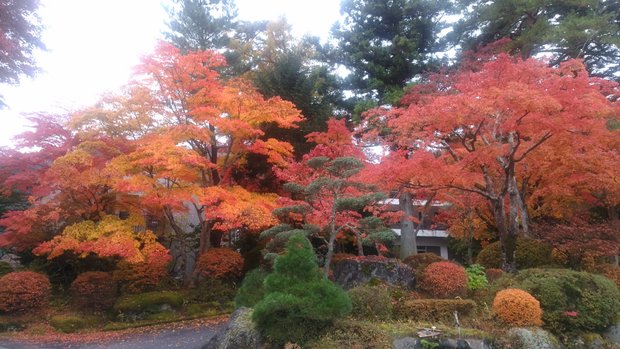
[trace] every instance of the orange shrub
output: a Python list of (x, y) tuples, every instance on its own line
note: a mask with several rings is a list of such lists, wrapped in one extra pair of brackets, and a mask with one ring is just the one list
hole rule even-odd
[(230, 279), (236, 279), (242, 276), (244, 259), (239, 253), (228, 248), (212, 248), (200, 256), (196, 267), (201, 276), (223, 280)]
[(539, 301), (527, 292), (519, 289), (505, 289), (497, 293), (493, 302), (493, 310), (497, 317), (507, 324), (515, 326), (538, 326), (542, 325), (542, 310)]
[(47, 276), (45, 275), (29, 271), (15, 272), (9, 273), (0, 278), (0, 311), (7, 312), (21, 311), (38, 308), (47, 305), (51, 290), (51, 285)]
[(113, 274), (114, 280), (120, 283), (123, 292), (132, 293), (139, 293), (154, 290), (168, 275), (168, 264), (171, 259), (167, 249), (163, 246), (159, 244), (151, 244), (145, 247), (144, 246), (145, 262), (132, 263), (127, 261), (122, 261), (118, 264), (118, 268)]
[(73, 302), (80, 307), (90, 308), (103, 310), (111, 308), (114, 304), (116, 300), (117, 292), (116, 284), (110, 274), (105, 272), (86, 272), (77, 276), (70, 286), (70, 291)]
[(465, 269), (461, 266), (451, 262), (444, 261), (442, 262), (436, 262), (431, 264), (426, 267), (419, 281), (420, 288), (434, 297), (441, 298), (449, 298), (457, 296), (462, 296), (466, 294), (468, 279)]
[(485, 270), (485, 272), (486, 276), (489, 283), (492, 283), (497, 280), (504, 274), (503, 270), (496, 268), (489, 268)]

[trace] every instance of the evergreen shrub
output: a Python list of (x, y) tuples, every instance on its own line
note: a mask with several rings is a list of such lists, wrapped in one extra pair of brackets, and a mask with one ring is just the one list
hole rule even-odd
[(273, 272), (264, 279), (265, 297), (255, 306), (252, 316), (258, 330), (277, 344), (282, 345), (287, 342), (297, 343), (302, 345), (322, 330), (330, 326), (336, 318), (342, 317), (351, 311), (351, 302), (347, 294), (338, 286), (327, 279), (319, 269), (313, 250), (308, 240), (303, 235), (295, 234), (288, 240), (286, 254), (276, 258)]
[(432, 253), (418, 253), (405, 258), (403, 262), (418, 272), (422, 272), (427, 266), (433, 263), (438, 262), (445, 261), (442, 257), (436, 254)]
[(267, 272), (259, 268), (257, 268), (247, 273), (235, 298), (235, 308), (245, 307), (252, 308), (263, 298), (265, 293), (263, 285), (265, 277), (269, 274)]

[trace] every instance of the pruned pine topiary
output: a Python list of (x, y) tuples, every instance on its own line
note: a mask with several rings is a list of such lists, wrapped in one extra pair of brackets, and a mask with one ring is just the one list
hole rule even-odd
[(331, 325), (333, 320), (343, 316), (351, 311), (351, 301), (345, 292), (338, 286), (326, 279), (318, 267), (314, 253), (308, 240), (303, 235), (295, 235), (289, 239), (286, 254), (276, 258), (273, 272), (264, 280), (265, 292), (265, 297), (255, 306), (252, 318), (260, 332), (267, 336), (274, 342), (281, 345), (287, 342), (292, 342), (302, 344), (323, 329)]

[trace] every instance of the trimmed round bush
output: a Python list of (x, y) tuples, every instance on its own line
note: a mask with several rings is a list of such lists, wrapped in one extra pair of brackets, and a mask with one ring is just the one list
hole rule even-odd
[[(538, 240), (518, 237), (515, 257), (516, 259), (517, 268), (522, 269), (533, 268), (553, 264), (552, 252), (552, 248), (545, 243)], [(502, 268), (501, 245), (499, 240), (488, 245), (481, 250), (476, 259), (476, 263), (488, 268)]]
[(73, 301), (77, 306), (82, 307), (102, 310), (111, 308), (115, 303), (117, 296), (117, 286), (110, 274), (105, 272), (86, 272), (77, 276), (70, 286), (70, 293)]
[(261, 300), (264, 296), (264, 288), (263, 286), (264, 280), (268, 273), (260, 268), (257, 268), (247, 273), (235, 298), (235, 308), (246, 307), (251, 308)]
[(615, 321), (620, 314), (620, 292), (614, 283), (604, 276), (583, 272), (579, 272), (567, 269), (527, 269), (512, 277), (503, 277), (495, 283), (494, 288), (517, 288), (527, 291), (539, 301), (543, 311), (543, 317), (544, 327), (555, 333), (582, 332), (596, 332), (603, 331)]
[(493, 302), (493, 310), (496, 316), (505, 323), (512, 326), (540, 326), (542, 323), (542, 312), (539, 301), (527, 292), (519, 289), (506, 289), (497, 293)]
[(445, 261), (430, 264), (425, 269), (421, 277), (419, 284), (421, 289), (434, 297), (441, 298), (451, 298), (457, 296), (461, 296), (465, 295), (468, 282), (468, 278), (464, 267), (454, 263)]
[(47, 276), (45, 275), (29, 271), (7, 273), (0, 280), (0, 311), (5, 312), (9, 312), (22, 311), (34, 309), (47, 305), (51, 291), (51, 285)]
[(432, 253), (417, 253), (419, 254), (412, 255), (403, 259), (403, 262), (408, 265), (415, 270), (420, 272), (429, 265), (433, 263), (444, 261), (442, 257), (436, 254)]
[(325, 278), (324, 274), (319, 269), (313, 249), (305, 236), (298, 234), (292, 236), (288, 241), (286, 254), (276, 258), (273, 272), (264, 280), (265, 297), (256, 305), (252, 314), (252, 319), (258, 330), (276, 345), (282, 347), (287, 341), (303, 345), (321, 331), (326, 328), (336, 319), (345, 315), (351, 311), (351, 302), (347, 294), (338, 286)]
[(132, 263), (123, 261), (118, 264), (118, 269), (113, 272), (113, 280), (119, 284), (123, 293), (137, 294), (142, 292), (155, 290), (168, 275), (167, 265), (164, 263), (152, 263), (148, 262)]
[(367, 319), (386, 320), (391, 318), (392, 314), (392, 297), (386, 286), (360, 286), (349, 290), (348, 292), (352, 305), (352, 315), (361, 319)]
[(196, 267), (199, 273), (204, 277), (225, 280), (234, 280), (239, 278), (242, 276), (244, 261), (241, 254), (228, 248), (214, 248), (210, 249), (199, 257)]

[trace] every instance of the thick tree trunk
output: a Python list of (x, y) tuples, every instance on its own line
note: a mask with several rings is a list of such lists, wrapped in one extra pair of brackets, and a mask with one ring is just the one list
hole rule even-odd
[(177, 247), (181, 254), (178, 258), (182, 264), (183, 272), (183, 282), (185, 286), (191, 283), (196, 257), (194, 252), (191, 247), (191, 245), (187, 240), (187, 234), (177, 223), (174, 217), (174, 214), (170, 208), (164, 207), (163, 211), (167, 221), (174, 233), (173, 242), (179, 245)]
[(200, 224), (200, 228), (199, 249), (198, 254), (199, 256), (206, 252), (211, 246), (211, 239), (212, 225), (211, 223), (206, 221), (202, 221)]
[(412, 218), (413, 216), (413, 210), (411, 193), (403, 191), (399, 197), (399, 205), (403, 215), (401, 219), (400, 256), (403, 259), (412, 255), (417, 254), (417, 246), (416, 235), (417, 229), (414, 229)]
[(502, 269), (506, 272), (513, 273), (517, 271), (515, 258), (516, 248), (516, 231), (510, 228), (515, 226), (506, 221), (503, 196), (492, 203), (492, 207), (497, 226), (501, 245)]

